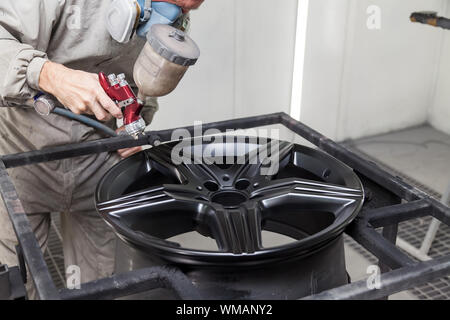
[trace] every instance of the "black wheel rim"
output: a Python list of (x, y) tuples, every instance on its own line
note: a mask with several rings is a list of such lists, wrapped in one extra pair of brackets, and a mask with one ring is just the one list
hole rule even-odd
[[(173, 164), (171, 153), (179, 142), (163, 144), (135, 155), (117, 164), (99, 182), (95, 198), (97, 210), (123, 240), (149, 253), (171, 262), (193, 264), (251, 264), (290, 258), (310, 254), (342, 234), (345, 228), (357, 215), (362, 205), (364, 196), (361, 182), (351, 168), (323, 152), (303, 146), (281, 141), (239, 137), (227, 140), (223, 138), (203, 143), (198, 147), (203, 152), (208, 148), (223, 150), (215, 159), (223, 159), (222, 164), (210, 164), (197, 160), (194, 148), (187, 146), (183, 150), (192, 152), (192, 163)], [(195, 231), (216, 241), (219, 250), (213, 251), (191, 249), (165, 239), (191, 231)], [(277, 233), (296, 239), (291, 243), (274, 247), (263, 247), (261, 235), (263, 230)], [(268, 157), (279, 156), (279, 169), (276, 175), (261, 175), (261, 169), (268, 164)], [(246, 157), (236, 163), (236, 153)], [(184, 141), (188, 145), (198, 140)], [(270, 152), (275, 145), (277, 151)]]

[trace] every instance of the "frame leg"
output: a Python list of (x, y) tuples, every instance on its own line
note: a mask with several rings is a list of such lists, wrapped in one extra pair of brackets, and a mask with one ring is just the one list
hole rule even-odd
[[(385, 238), (389, 241), (395, 245), (396, 243), (398, 231), (398, 224), (392, 224), (394, 225), (390, 225), (383, 228), (383, 232), (382, 233), (384, 237)], [(381, 273), (385, 273), (391, 271), (391, 269), (380, 260), (379, 265)], [(388, 300), (389, 296), (387, 296), (380, 299), (381, 300)]]

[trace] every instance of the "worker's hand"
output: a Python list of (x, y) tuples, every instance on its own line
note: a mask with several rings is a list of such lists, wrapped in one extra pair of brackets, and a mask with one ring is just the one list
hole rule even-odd
[(110, 120), (112, 116), (120, 120), (123, 116), (121, 110), (108, 96), (104, 91), (99, 82), (98, 75), (68, 68), (60, 64), (50, 62), (46, 62), (43, 67), (40, 76), (39, 85), (40, 89), (54, 96), (67, 108), (76, 114), (87, 114), (94, 115), (100, 121), (105, 121)]
[(166, 0), (166, 1), (177, 5), (183, 9), (184, 11), (188, 11), (193, 9), (197, 9), (203, 2), (205, 0)]
[[(142, 151), (142, 147), (138, 146), (140, 147), (126, 148), (128, 149), (121, 149), (117, 151), (121, 158), (126, 158), (131, 156), (137, 153)], [(123, 126), (116, 130), (116, 134), (117, 132), (119, 134), (120, 132), (125, 130), (125, 127)]]

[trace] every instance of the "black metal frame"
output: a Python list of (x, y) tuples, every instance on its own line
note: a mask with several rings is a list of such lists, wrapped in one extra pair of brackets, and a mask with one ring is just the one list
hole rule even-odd
[[(425, 262), (417, 262), (412, 260), (395, 246), (398, 224), (403, 221), (425, 216), (432, 216), (446, 224), (450, 225), (450, 208), (425, 193), (383, 170), (374, 163), (366, 160), (340, 144), (336, 143), (302, 123), (295, 120), (284, 113), (277, 113), (205, 124), (202, 131), (214, 128), (224, 132), (229, 129), (246, 129), (272, 125), (282, 125), (348, 165), (365, 181), (380, 188), (403, 203), (386, 205), (364, 209), (346, 231), (354, 239), (379, 259), (383, 271), (388, 271), (381, 275), (381, 289), (369, 289), (365, 280), (353, 283), (312, 296), (306, 299), (379, 299), (415, 286), (450, 274), (450, 256), (440, 258)], [(18, 239), (21, 251), (40, 299), (110, 299), (157, 288), (170, 288), (182, 299), (196, 299), (201, 298), (185, 275), (178, 270), (163, 268), (142, 269), (83, 284), (80, 289), (65, 289), (58, 291), (51, 277), (43, 256), (12, 182), (6, 171), (9, 168), (116, 150), (135, 146), (154, 145), (171, 140), (173, 130), (150, 131), (136, 139), (124, 136), (71, 145), (59, 146), (43, 150), (0, 157), (0, 191)], [(194, 126), (182, 128), (187, 129), (194, 136)], [(378, 233), (375, 228), (384, 228), (383, 234)]]

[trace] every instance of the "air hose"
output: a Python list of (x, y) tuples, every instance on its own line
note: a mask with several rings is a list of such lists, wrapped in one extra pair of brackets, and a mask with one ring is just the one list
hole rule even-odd
[(51, 113), (57, 114), (65, 117), (79, 122), (96, 129), (104, 133), (109, 136), (114, 137), (119, 136), (116, 132), (110, 128), (99, 122), (86, 116), (76, 114), (64, 108), (58, 107), (55, 105), (55, 101), (50, 97), (42, 93), (40, 93), (34, 97), (34, 107), (36, 111), (41, 115), (45, 116)]
[(86, 125), (96, 129), (112, 137), (116, 137), (118, 135), (115, 131), (101, 123), (97, 121), (86, 116), (80, 115), (78, 115), (66, 109), (58, 107), (55, 107), (52, 112), (52, 113), (60, 115), (70, 119), (78, 121)]
[(448, 30), (450, 29), (450, 19), (443, 17), (439, 17), (436, 12), (415, 12), (411, 14), (410, 19), (413, 23), (414, 22), (431, 25), (431, 26), (438, 27)]

